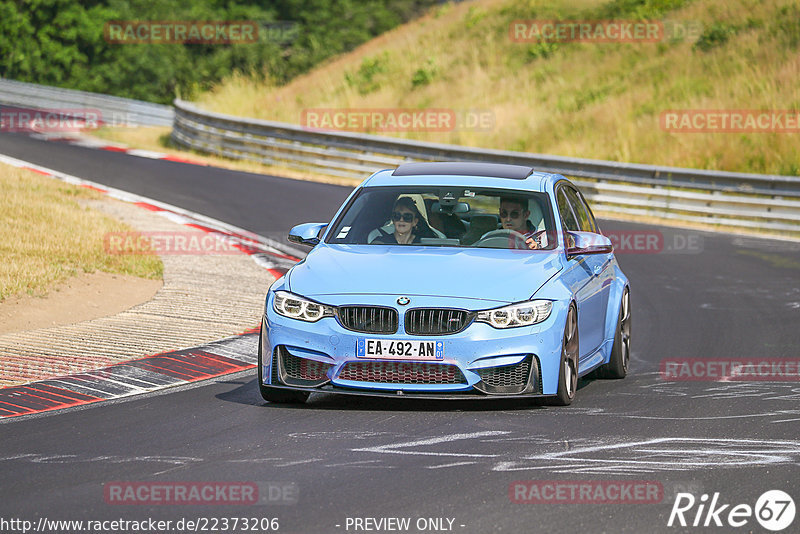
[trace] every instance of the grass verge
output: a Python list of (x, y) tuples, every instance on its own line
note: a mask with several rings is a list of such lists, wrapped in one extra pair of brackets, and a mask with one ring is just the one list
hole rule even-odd
[(0, 164), (0, 234), (4, 236), (0, 244), (0, 301), (17, 294), (42, 295), (53, 285), (81, 272), (101, 271), (160, 280), (163, 274), (163, 264), (156, 255), (113, 255), (105, 252), (103, 244), (104, 236), (109, 232), (134, 231), (131, 227), (80, 204), (81, 199), (99, 199), (102, 195), (88, 189), (74, 186), (40, 175), (31, 171)]
[[(198, 99), (200, 107), (221, 113), (299, 124), (308, 109), (452, 109), (457, 115), (486, 109), (495, 122), (488, 128), (457, 127), (451, 131), (372, 132), (382, 135), (489, 148), (706, 169), (789, 175), (800, 175), (799, 133), (695, 133), (666, 131), (661, 124), (662, 111), (673, 110), (800, 110), (800, 53), (800, 8), (795, 0), (578, 0), (488, 0), (438, 6), (424, 17), (389, 32), (279, 87), (240, 75), (230, 77)], [(606, 20), (610, 19), (663, 21), (668, 27), (683, 27), (686, 34), (659, 42), (599, 43), (514, 42), (508, 33), (511, 23), (518, 20)]]

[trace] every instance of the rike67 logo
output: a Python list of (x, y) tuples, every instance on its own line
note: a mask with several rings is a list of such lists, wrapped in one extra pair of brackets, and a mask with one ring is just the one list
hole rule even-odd
[(791, 496), (780, 490), (769, 490), (761, 495), (756, 501), (754, 506), (745, 503), (734, 505), (722, 502), (719, 492), (715, 492), (709, 500), (709, 494), (702, 494), (698, 500), (692, 493), (677, 493), (668, 522), (668, 526), (694, 527), (727, 526), (737, 528), (749, 524), (753, 517), (765, 529), (776, 532), (784, 530), (792, 524), (796, 514), (795, 504)]

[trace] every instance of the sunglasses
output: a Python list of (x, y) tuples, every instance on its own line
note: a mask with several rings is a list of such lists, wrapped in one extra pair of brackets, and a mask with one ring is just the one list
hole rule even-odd
[(414, 218), (414, 214), (410, 212), (404, 212), (402, 213), (395, 211), (392, 214), (392, 220), (398, 222), (396, 221), (412, 222)]
[(521, 215), (521, 211), (519, 210), (513, 210), (509, 212), (505, 210), (501, 210), (500, 212), (500, 216), (501, 218), (505, 218), (509, 217), (513, 219), (518, 219)]

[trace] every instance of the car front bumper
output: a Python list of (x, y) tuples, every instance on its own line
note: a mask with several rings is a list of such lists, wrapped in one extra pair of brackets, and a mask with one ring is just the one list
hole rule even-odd
[[(396, 305), (394, 296), (370, 296), (370, 305), (393, 307), (398, 310), (400, 326), (396, 334), (370, 334), (355, 332), (344, 328), (336, 317), (327, 317), (313, 323), (282, 317), (272, 309), (273, 294), (269, 293), (260, 338), (262, 361), (259, 371), (264, 386), (303, 391), (439, 399), (490, 398), (514, 396), (527, 397), (548, 396), (556, 394), (567, 303), (554, 302), (550, 317), (535, 326), (501, 329), (474, 321), (462, 331), (454, 334), (423, 336), (404, 333), (403, 308)], [(399, 341), (440, 341), (444, 343), (444, 356), (438, 361), (425, 360), (357, 358), (358, 339), (389, 339)], [(460, 307), (467, 310), (466, 303), (438, 297), (415, 297), (415, 307)], [(325, 303), (336, 306), (347, 303)]]

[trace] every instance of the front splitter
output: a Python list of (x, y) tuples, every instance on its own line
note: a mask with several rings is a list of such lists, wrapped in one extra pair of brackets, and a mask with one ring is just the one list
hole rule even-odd
[(486, 394), (475, 391), (466, 391), (462, 393), (434, 393), (424, 392), (394, 391), (388, 390), (384, 391), (364, 389), (345, 388), (328, 384), (324, 386), (312, 388), (303, 388), (278, 385), (267, 385), (267, 387), (277, 389), (313, 393), (325, 393), (341, 395), (362, 396), (399, 399), (444, 400), (487, 400), (548, 398), (548, 395), (536, 394)]

